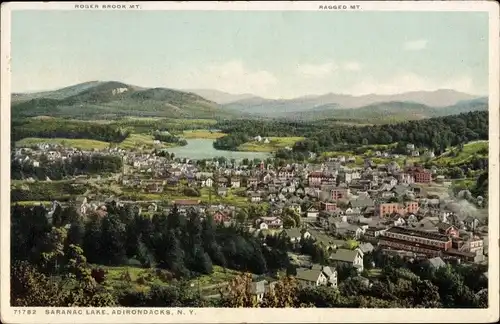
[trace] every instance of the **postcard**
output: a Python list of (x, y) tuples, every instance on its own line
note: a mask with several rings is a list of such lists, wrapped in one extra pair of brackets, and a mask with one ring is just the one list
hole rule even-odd
[(499, 35), (499, 4), (491, 1), (392, 1), (370, 2), (315, 1), (223, 2), (5, 2), (1, 8), (1, 318), (4, 323), (276, 323), (424, 322), (485, 323), (499, 320)]

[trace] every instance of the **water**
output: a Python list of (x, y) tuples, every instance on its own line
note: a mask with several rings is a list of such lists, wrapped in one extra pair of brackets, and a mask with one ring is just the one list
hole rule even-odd
[(213, 147), (213, 139), (187, 139), (188, 144), (186, 146), (170, 148), (165, 150), (171, 153), (174, 153), (176, 157), (192, 159), (209, 159), (222, 156), (229, 159), (241, 160), (245, 158), (252, 159), (258, 159), (263, 160), (271, 156), (269, 153), (259, 152), (228, 151), (218, 150)]

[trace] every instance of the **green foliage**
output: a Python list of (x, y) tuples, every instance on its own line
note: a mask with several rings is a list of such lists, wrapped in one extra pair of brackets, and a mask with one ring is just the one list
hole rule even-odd
[(121, 127), (109, 124), (91, 123), (82, 121), (51, 119), (46, 120), (32, 119), (23, 119), (21, 120), (14, 120), (11, 130), (11, 137), (15, 142), (24, 138), (55, 138), (78, 139), (88, 139), (118, 143), (124, 140), (130, 133)]
[(11, 165), (11, 178), (18, 180), (32, 178), (44, 181), (47, 177), (52, 180), (61, 180), (66, 177), (71, 176), (108, 173), (115, 173), (121, 171), (123, 164), (121, 157), (101, 154), (93, 154), (91, 155), (76, 155), (65, 160), (49, 161), (42, 158), (39, 167), (34, 167), (32, 164), (20, 162), (17, 160), (12, 160)]
[[(354, 127), (345, 126), (327, 127), (329, 121), (309, 122), (284, 121), (270, 120), (229, 120), (219, 122), (217, 128), (223, 132), (229, 134), (215, 141), (214, 147), (219, 149), (236, 150), (238, 146), (246, 142), (251, 138), (258, 135), (267, 137), (274, 136), (280, 137), (295, 136), (302, 136), (307, 139), (295, 143), (293, 148), (294, 152), (310, 151), (314, 152), (335, 151), (342, 147), (345, 142), (353, 147), (362, 145), (363, 143), (374, 144), (390, 144), (397, 141), (401, 146), (411, 143), (418, 147), (426, 147), (442, 153), (447, 147), (470, 141), (488, 139), (488, 111), (477, 111), (453, 116), (440, 117), (423, 120), (403, 122), (398, 124)], [(290, 154), (292, 153), (280, 152), (282, 154)]]

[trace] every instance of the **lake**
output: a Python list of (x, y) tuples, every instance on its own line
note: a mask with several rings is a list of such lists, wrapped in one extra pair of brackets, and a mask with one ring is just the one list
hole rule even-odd
[(170, 153), (174, 153), (176, 157), (200, 160), (201, 159), (209, 159), (222, 156), (228, 159), (234, 159), (238, 161), (245, 158), (252, 159), (258, 159), (263, 160), (271, 156), (271, 153), (259, 152), (229, 151), (218, 150), (213, 147), (213, 139), (187, 139), (188, 145), (165, 149)]

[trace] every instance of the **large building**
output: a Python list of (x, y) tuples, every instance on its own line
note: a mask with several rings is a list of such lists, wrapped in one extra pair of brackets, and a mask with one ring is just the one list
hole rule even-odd
[(390, 249), (410, 251), (419, 254), (424, 254), (432, 257), (439, 256), (444, 252), (450, 250), (452, 247), (452, 239), (446, 235), (435, 233), (431, 233), (413, 229), (409, 229), (401, 227), (392, 227), (380, 235), (379, 246)]
[(421, 167), (411, 167), (406, 170), (406, 172), (412, 175), (414, 179), (415, 183), (430, 183), (432, 180), (432, 173), (429, 171)]
[(419, 204), (415, 201), (410, 201), (403, 203), (382, 203), (377, 205), (377, 209), (378, 215), (383, 217), (386, 216), (390, 216), (393, 214), (398, 214), (402, 215), (413, 214), (417, 213), (419, 209)]

